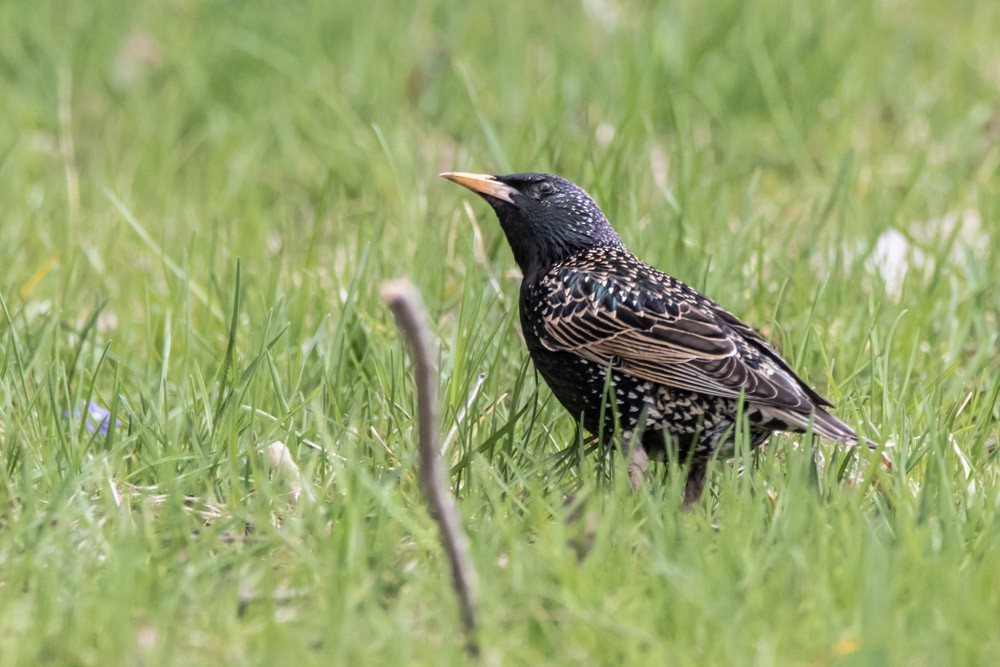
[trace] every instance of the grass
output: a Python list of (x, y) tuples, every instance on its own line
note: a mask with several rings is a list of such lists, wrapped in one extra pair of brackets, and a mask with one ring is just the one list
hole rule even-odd
[[(762, 2), (342, 3), (95, 2), (0, 4), (0, 295), (0, 661), (4, 664), (463, 664), (460, 626), (444, 560), (415, 482), (415, 402), (407, 357), (377, 290), (382, 280), (407, 275), (423, 291), (440, 344), (441, 431), (448, 433), (484, 370), (487, 375), (449, 447), (448, 458), (482, 585), (482, 647), (488, 664), (989, 664), (1000, 649), (1000, 482), (997, 465), (1000, 166), (1000, 6), (987, 2)], [(436, 176), (445, 171), (553, 170), (587, 187), (638, 255), (710, 294), (773, 339), (799, 371), (839, 406), (836, 414), (875, 439), (894, 443), (891, 472), (821, 442), (822, 468), (804, 438), (780, 436), (754, 462), (715, 465), (708, 500), (693, 514), (679, 514), (681, 472), (662, 465), (642, 493), (631, 494), (615, 457), (578, 456), (574, 426), (527, 365), (514, 314), (519, 276), (488, 207)], [(303, 496), (296, 504), (269, 469), (266, 447), (284, 441), (302, 473)], [(93, 433), (78, 412), (89, 401), (108, 408), (121, 425)], [(568, 522), (567, 494), (588, 519)]]

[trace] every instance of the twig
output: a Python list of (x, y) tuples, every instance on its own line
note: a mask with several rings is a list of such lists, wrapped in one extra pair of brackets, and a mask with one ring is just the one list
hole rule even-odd
[(485, 372), (480, 373), (475, 384), (469, 394), (465, 404), (458, 413), (452, 426), (442, 442), (440, 449), (440, 455), (443, 457), (446, 453), (448, 448), (458, 429), (479, 393), (488, 374)]
[(381, 292), (412, 350), (418, 403), (420, 479), (431, 515), (438, 524), (442, 543), (450, 563), (453, 586), (459, 601), (466, 638), (466, 649), (473, 656), (478, 656), (477, 625), (477, 578), (472, 565), (467, 538), (462, 528), (455, 502), (447, 488), (439, 454), (435, 393), (435, 381), (426, 316), (418, 294), (410, 282), (404, 279), (386, 282), (383, 286)]

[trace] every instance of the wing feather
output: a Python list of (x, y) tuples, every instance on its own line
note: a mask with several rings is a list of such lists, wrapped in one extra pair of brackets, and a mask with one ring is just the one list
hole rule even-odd
[(761, 336), (716, 304), (668, 276), (640, 263), (630, 267), (630, 275), (617, 275), (610, 271), (561, 267), (544, 277), (541, 286), (548, 296), (544, 310), (542, 344), (550, 350), (571, 351), (597, 363), (613, 365), (616, 370), (645, 380), (700, 393), (736, 398), (742, 394), (746, 400), (783, 409), (808, 412), (830, 404), (803, 383)]

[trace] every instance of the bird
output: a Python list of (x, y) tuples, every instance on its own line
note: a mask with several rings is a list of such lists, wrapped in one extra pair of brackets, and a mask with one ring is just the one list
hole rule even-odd
[(522, 276), (519, 297), (521, 331), (532, 363), (563, 407), (601, 442), (610, 442), (616, 415), (631, 486), (638, 490), (647, 472), (651, 456), (662, 460), (675, 453), (687, 466), (682, 507), (689, 509), (700, 502), (705, 486), (707, 467), (713, 456), (732, 458), (735, 454), (735, 432), (742, 413), (746, 421), (750, 447), (761, 447), (775, 431), (808, 432), (846, 445), (875, 444), (829, 413), (833, 405), (799, 377), (766, 339), (723, 307), (681, 281), (645, 263), (630, 252), (595, 201), (581, 187), (562, 177), (544, 173), (485, 174), (446, 172), (439, 175), (479, 195), (493, 208)]

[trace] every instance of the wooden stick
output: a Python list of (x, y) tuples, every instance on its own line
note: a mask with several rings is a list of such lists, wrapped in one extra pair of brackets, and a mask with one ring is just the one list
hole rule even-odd
[(420, 480), (432, 517), (437, 522), (443, 547), (447, 555), (451, 570), (453, 587), (458, 598), (466, 637), (466, 649), (473, 657), (479, 654), (477, 635), (477, 593), (478, 585), (469, 550), (468, 540), (463, 530), (455, 502), (446, 485), (438, 443), (437, 414), (435, 394), (435, 380), (429, 332), (423, 307), (418, 292), (407, 279), (388, 281), (382, 286), (381, 295), (386, 300), (398, 326), (409, 344), (413, 356), (418, 405)]

